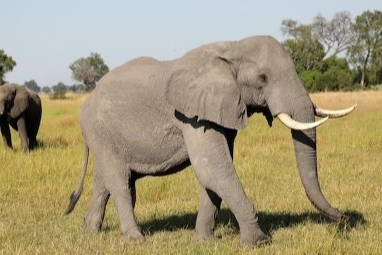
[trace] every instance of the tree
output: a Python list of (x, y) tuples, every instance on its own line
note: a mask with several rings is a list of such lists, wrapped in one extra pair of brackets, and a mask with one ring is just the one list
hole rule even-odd
[(285, 20), (283, 20), (281, 26), (281, 31), (284, 36), (292, 37), (295, 40), (303, 38), (311, 38), (312, 27), (309, 25), (305, 25), (299, 24), (299, 22), (295, 20), (289, 19)]
[(12, 71), (15, 66), (16, 66), (16, 62), (11, 57), (6, 54), (5, 54), (4, 50), (0, 49), (0, 85), (4, 84), (5, 82), (5, 74), (8, 72)]
[(317, 78), (315, 87), (317, 91), (336, 91), (350, 89), (352, 88), (352, 76), (351, 72), (341, 68), (337, 66), (333, 66), (326, 71), (319, 77)]
[(283, 20), (281, 26), (281, 30), (284, 36), (292, 37), (293, 39), (310, 38), (317, 40), (324, 46), (324, 50), (325, 56), (323, 57), (335, 56), (339, 53), (346, 50), (354, 40), (355, 36), (351, 28), (352, 26), (352, 22), (350, 13), (346, 11), (342, 11), (335, 14), (332, 20), (328, 20), (320, 14), (314, 17), (312, 24), (306, 24), (308, 25), (301, 24), (297, 21), (291, 19)]
[(91, 53), (90, 57), (85, 58), (81, 58), (72, 63), (69, 67), (72, 71), (72, 76), (74, 80), (81, 82), (85, 85), (88, 91), (89, 91), (95, 88), (96, 84), (109, 70), (108, 66), (104, 62), (100, 54), (96, 53)]
[(336, 56), (332, 56), (323, 60), (319, 69), (308, 70), (302, 71), (299, 75), (301, 81), (304, 85), (307, 90), (311, 92), (322, 91), (353, 90), (353, 74), (349, 67), (347, 62), (345, 58), (337, 58)]
[(86, 91), (86, 86), (83, 84), (75, 84), (71, 86), (70, 85), (68, 89), (73, 92), (76, 93), (81, 93), (85, 91)]
[(323, 47), (318, 41), (311, 38), (301, 38), (297, 39), (290, 39), (286, 40), (283, 44), (286, 50), (290, 55), (295, 64), (297, 73), (300, 73), (304, 71), (309, 70), (320, 69), (322, 65), (322, 60), (325, 55)]
[(42, 90), (41, 89), (37, 84), (35, 80), (32, 80), (24, 82), (24, 86), (31, 90), (32, 90), (38, 93)]
[(66, 98), (67, 87), (63, 82), (59, 82), (58, 84), (52, 87), (53, 93), (50, 98), (53, 99), (62, 99)]
[(349, 46), (354, 42), (355, 36), (352, 30), (352, 22), (351, 15), (348, 11), (343, 11), (335, 14), (332, 20), (328, 20), (320, 14), (314, 17), (312, 25), (312, 32), (315, 38), (317, 38), (319, 42), (323, 44), (325, 49), (325, 56), (328, 57), (330, 52), (330, 56), (335, 56), (342, 51), (346, 51)]
[[(360, 83), (362, 87), (366, 87), (367, 72), (371, 70), (373, 65), (377, 64), (381, 62), (382, 54), (382, 12), (376, 10), (374, 11), (365, 11), (360, 15), (356, 17), (355, 23), (352, 28), (354, 33), (357, 35), (355, 40), (353, 44), (349, 47), (347, 54), (351, 64), (359, 71), (360, 75)], [(381, 71), (380, 68), (376, 68), (378, 73), (378, 69)]]
[(46, 94), (50, 94), (52, 90), (51, 89), (50, 87), (46, 86), (45, 85), (42, 89), (42, 92)]
[(321, 72), (317, 70), (305, 70), (307, 71), (302, 71), (299, 75), (299, 77), (302, 83), (306, 89), (310, 92), (315, 92), (319, 91), (319, 89), (317, 85), (317, 80), (322, 76), (322, 72)]
[(56, 93), (60, 93), (65, 92), (67, 91), (67, 87), (63, 82), (59, 82), (58, 84), (52, 87), (53, 92)]
[[(353, 75), (345, 58), (337, 58), (336, 54), (346, 49), (348, 41), (344, 41), (345, 36), (338, 31), (345, 27), (347, 29), (351, 22), (348, 13), (344, 12), (335, 15), (333, 21), (327, 22), (320, 14), (316, 17), (313, 25), (302, 25), (294, 20), (283, 20), (281, 28), (282, 32), (290, 38), (284, 41), (283, 44), (286, 50), (290, 55), (295, 64), (297, 72), (306, 89), (310, 92), (332, 90), (336, 91), (348, 89), (352, 87)], [(327, 58), (329, 51), (334, 51), (333, 55)]]
[(297, 73), (300, 73), (304, 71), (316, 69), (320, 68), (321, 62), (325, 55), (323, 47), (317, 39), (313, 37), (311, 25), (304, 25), (300, 24), (295, 20), (287, 19), (289, 20), (283, 20), (281, 26), (281, 30), (284, 36), (293, 37), (284, 41), (283, 44), (286, 50), (290, 55), (296, 66)]

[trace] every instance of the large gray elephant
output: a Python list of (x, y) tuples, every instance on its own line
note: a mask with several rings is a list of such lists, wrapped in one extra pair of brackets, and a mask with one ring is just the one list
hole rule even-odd
[[(144, 239), (134, 217), (135, 193), (135, 181), (145, 176), (161, 176), (178, 172), (191, 164), (201, 186), (199, 210), (196, 223), (196, 235), (203, 240), (212, 237), (216, 217), (223, 199), (239, 222), (242, 243), (246, 245), (257, 245), (270, 240), (259, 227), (256, 210), (246, 195), (236, 173), (233, 163), (234, 140), (238, 130), (246, 127), (250, 116), (255, 113), (263, 113), (270, 124), (276, 116), (291, 129), (300, 176), (308, 197), (315, 207), (324, 214), (337, 221), (345, 222), (349, 219), (330, 205), (321, 192), (317, 176), (316, 137), (315, 127), (330, 117), (338, 117), (348, 114), (354, 107), (339, 111), (330, 111), (316, 108), (297, 76), (292, 60), (275, 39), (268, 36), (254, 36), (240, 41), (212, 43), (192, 50), (180, 58), (172, 61), (160, 61), (146, 57), (133, 60), (113, 70), (104, 76), (84, 104), (80, 119), (84, 140), (84, 157), (81, 177), (76, 190), (72, 193), (67, 213), (72, 211), (81, 194), (88, 161), (89, 151), (94, 155), (95, 167), (95, 182), (92, 201), (84, 219), (84, 232), (100, 231), (109, 196), (113, 196), (118, 212), (122, 236), (134, 239)], [(315, 114), (327, 118), (315, 123)]]
[(21, 141), (21, 148), (23, 152), (27, 152), (37, 146), (37, 142), (36, 138), (40, 124), (42, 111), (41, 100), (37, 93), (20, 85), (8, 83), (0, 86), (0, 119), (1, 131), (4, 143), (7, 148), (12, 148), (11, 132), (10, 131), (9, 125), (13, 127), (19, 134)]

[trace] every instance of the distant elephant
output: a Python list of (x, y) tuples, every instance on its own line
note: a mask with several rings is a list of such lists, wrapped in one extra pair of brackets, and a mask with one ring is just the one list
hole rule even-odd
[(5, 146), (9, 148), (12, 148), (11, 132), (10, 131), (9, 124), (18, 132), (21, 140), (21, 148), (23, 152), (27, 152), (37, 146), (37, 142), (36, 138), (40, 124), (42, 111), (41, 100), (37, 93), (22, 86), (8, 83), (0, 86), (0, 119), (1, 131)]
[[(82, 175), (76, 190), (72, 193), (66, 214), (73, 210), (81, 194), (90, 150), (94, 157), (95, 165), (95, 182), (92, 200), (84, 220), (84, 232), (95, 232), (100, 230), (109, 196), (113, 196), (118, 212), (122, 235), (132, 239), (144, 239), (134, 217), (134, 209), (136, 196), (135, 181), (143, 176), (161, 176), (178, 172), (191, 164), (201, 186), (200, 205), (196, 223), (196, 236), (202, 239), (212, 238), (216, 217), (223, 199), (237, 219), (241, 232), (241, 240), (244, 245), (258, 245), (271, 240), (260, 229), (255, 208), (246, 195), (236, 173), (233, 163), (234, 140), (238, 130), (246, 127), (250, 116), (255, 113), (263, 113), (271, 126), (273, 118), (277, 117), (291, 129), (300, 176), (308, 197), (315, 207), (324, 214), (337, 221), (346, 222), (349, 218), (335, 209), (326, 201), (320, 189), (317, 174), (316, 141), (316, 127), (329, 117), (341, 117), (353, 111), (355, 106), (341, 111), (330, 111), (316, 108), (299, 80), (292, 60), (276, 40), (268, 36), (254, 36), (240, 41), (211, 43), (192, 50), (179, 59), (168, 61), (160, 61), (146, 57), (133, 60), (113, 70), (104, 76), (85, 102), (80, 117), (80, 122), (84, 138), (84, 159), (82, 167)], [(315, 123), (315, 114), (326, 118)]]

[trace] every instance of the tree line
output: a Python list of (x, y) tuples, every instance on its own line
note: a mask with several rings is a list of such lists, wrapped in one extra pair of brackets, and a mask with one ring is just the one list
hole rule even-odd
[[(103, 59), (99, 53), (91, 53), (89, 57), (79, 59), (73, 62), (69, 67), (72, 72), (72, 78), (80, 83), (70, 85), (66, 85), (62, 82), (58, 82), (57, 84), (50, 86), (45, 86), (41, 88), (34, 79), (25, 81), (23, 85), (28, 88), (38, 93), (42, 92), (48, 94), (52, 94), (52, 98), (61, 98), (65, 97), (65, 93), (69, 91), (76, 93), (81, 93), (93, 90), (100, 79), (109, 71), (109, 67), (105, 64)], [(16, 62), (2, 50), (0, 50), (0, 85), (1, 85), (7, 82), (4, 79), (6, 73), (12, 71), (15, 66), (16, 66)]]
[[(382, 86), (382, 11), (376, 10), (372, 11), (365, 11), (353, 20), (349, 12), (343, 11), (335, 14), (331, 20), (319, 14), (315, 16), (310, 24), (301, 24), (298, 20), (288, 19), (283, 20), (281, 24), (281, 31), (286, 38), (282, 43), (294, 62), (300, 79), (309, 92), (324, 91), (342, 91), (360, 89), (369, 89), (376, 85)], [(23, 85), (35, 91), (58, 95), (59, 98), (68, 91), (79, 93), (93, 90), (98, 81), (110, 70), (99, 53), (91, 53), (90, 56), (78, 59), (68, 66), (72, 73), (72, 78), (79, 83), (68, 86), (61, 82), (53, 86), (40, 88), (34, 80), (26, 81)], [(5, 74), (12, 71), (16, 64), (12, 57), (5, 54), (4, 50), (0, 50), (0, 85), (4, 83)]]
[(309, 92), (321, 91), (333, 91), (344, 90), (365, 89), (370, 88), (374, 85), (382, 84), (382, 12), (377, 10), (372, 11), (366, 11), (352, 20), (349, 12), (344, 11), (337, 13), (329, 20), (320, 14), (314, 17), (311, 24), (302, 24), (295, 20), (291, 19), (282, 20), (281, 28), (282, 34), (288, 38), (282, 43), (295, 63), (297, 72), (302, 82)]

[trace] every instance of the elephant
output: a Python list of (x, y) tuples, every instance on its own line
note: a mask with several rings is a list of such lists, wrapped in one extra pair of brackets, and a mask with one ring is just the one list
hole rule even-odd
[[(280, 43), (272, 37), (264, 35), (251, 37), (236, 41), (226, 41), (203, 45), (190, 51), (178, 59), (161, 61), (148, 57), (134, 59), (114, 69), (104, 76), (85, 101), (80, 114), (80, 123), (84, 140), (84, 152), (81, 177), (70, 199), (66, 214), (72, 212), (81, 195), (90, 151), (94, 159), (94, 188), (91, 203), (85, 215), (83, 229), (85, 233), (100, 231), (107, 203), (111, 195), (117, 208), (122, 236), (134, 240), (145, 240), (135, 219), (134, 210), (136, 199), (136, 180), (146, 176), (161, 176), (176, 173), (191, 165), (200, 185), (199, 209), (196, 221), (196, 236), (202, 240), (212, 238), (215, 223), (222, 201), (226, 203), (239, 223), (242, 245), (257, 246), (271, 241), (271, 237), (265, 234), (260, 228), (256, 209), (247, 196), (237, 175), (233, 162), (234, 141), (238, 131), (248, 126), (248, 118), (256, 113), (263, 113), (270, 126), (276, 117), (291, 130), (300, 176), (308, 198), (318, 210), (330, 218), (343, 223), (348, 221), (349, 217), (331, 206), (322, 194), (317, 177), (316, 127), (332, 117), (342, 117), (353, 111), (355, 106), (335, 111), (316, 107), (299, 79), (293, 62)], [(316, 114), (324, 119), (315, 121)]]
[(37, 147), (37, 140), (36, 138), (41, 121), (42, 109), (41, 99), (37, 93), (23, 86), (11, 83), (6, 83), (0, 87), (0, 121), (2, 137), (6, 148), (13, 148), (12, 143), (9, 125), (13, 127), (19, 134), (21, 142), (21, 148), (24, 153)]

